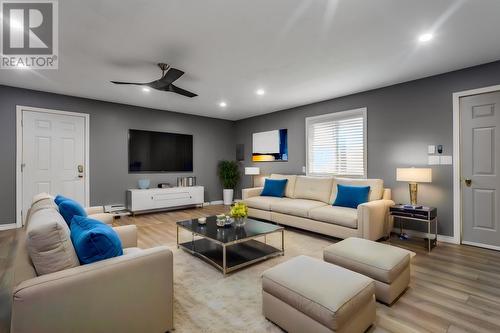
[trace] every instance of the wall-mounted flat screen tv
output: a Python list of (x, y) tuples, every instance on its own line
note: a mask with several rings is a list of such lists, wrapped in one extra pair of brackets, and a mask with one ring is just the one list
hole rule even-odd
[(130, 129), (129, 132), (128, 152), (129, 156), (129, 173), (179, 172), (193, 172), (193, 135), (149, 131)]

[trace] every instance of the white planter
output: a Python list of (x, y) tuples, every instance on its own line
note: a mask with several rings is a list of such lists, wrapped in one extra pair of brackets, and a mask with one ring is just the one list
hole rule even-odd
[(224, 205), (231, 205), (233, 202), (233, 198), (234, 190), (232, 189), (224, 189), (223, 192), (223, 201)]

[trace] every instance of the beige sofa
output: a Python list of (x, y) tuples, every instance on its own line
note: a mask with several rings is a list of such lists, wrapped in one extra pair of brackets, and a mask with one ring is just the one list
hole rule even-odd
[(50, 197), (36, 201), (31, 207), (25, 228), (19, 230), (17, 237), (18, 245), (13, 270), (11, 333), (35, 332), (46, 333), (71, 332), (165, 332), (173, 329), (173, 256), (170, 250), (163, 246), (142, 250), (137, 247), (137, 231), (134, 225), (114, 227), (121, 240), (124, 252), (121, 256), (85, 265), (70, 263), (70, 268), (39, 275), (32, 261), (33, 251), (33, 239), (27, 239), (36, 233), (43, 236), (43, 232), (51, 233), (44, 244), (52, 237), (65, 237), (65, 242), (55, 242), (53, 248), (47, 248), (37, 257), (33, 257), (40, 266), (40, 260), (51, 261), (51, 255), (66, 253), (73, 250), (67, 240), (68, 227), (60, 223), (62, 218), (50, 202)]
[[(395, 204), (391, 199), (391, 190), (383, 188), (383, 179), (358, 179), (331, 177), (316, 177), (289, 175), (271, 174), (270, 179), (288, 179), (285, 191), (285, 196), (281, 198), (276, 197), (260, 196), (263, 187), (243, 189), (242, 194), (243, 202), (249, 206), (249, 216), (311, 231), (339, 238), (358, 237), (373, 240), (388, 236), (392, 226), (388, 211), (390, 206)], [(337, 194), (337, 184), (345, 185), (370, 186), (369, 201), (358, 206), (357, 209), (344, 207), (332, 206)]]

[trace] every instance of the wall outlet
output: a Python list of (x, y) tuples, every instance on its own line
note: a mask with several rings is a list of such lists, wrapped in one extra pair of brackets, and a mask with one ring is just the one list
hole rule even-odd
[(433, 155), (429, 155), (428, 158), (428, 165), (439, 165), (440, 163), (440, 157), (438, 156)]
[(305, 173), (306, 173), (306, 168), (304, 165), (302, 168), (302, 172)]
[(453, 164), (453, 160), (452, 156), (446, 155), (442, 155), (444, 156), (440, 156), (440, 164), (443, 165), (451, 165)]
[(428, 154), (435, 154), (436, 150), (436, 146), (434, 145), (428, 145)]

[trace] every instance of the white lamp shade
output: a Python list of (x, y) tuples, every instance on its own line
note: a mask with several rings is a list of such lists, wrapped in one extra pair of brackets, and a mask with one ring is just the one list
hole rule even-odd
[(260, 168), (258, 167), (245, 167), (245, 175), (259, 175), (260, 173)]
[(396, 177), (397, 181), (402, 181), (416, 183), (428, 183), (432, 182), (432, 168), (397, 168)]

